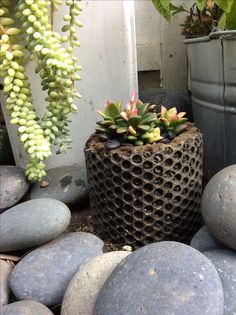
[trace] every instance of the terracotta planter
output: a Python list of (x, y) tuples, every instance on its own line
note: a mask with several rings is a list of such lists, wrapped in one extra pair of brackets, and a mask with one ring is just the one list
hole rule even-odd
[(85, 146), (85, 154), (89, 186), (90, 202), (95, 230), (100, 237), (124, 244), (129, 244), (136, 248), (151, 242), (166, 240), (174, 240), (182, 242), (187, 242), (199, 226), (200, 216), (199, 208), (202, 191), (202, 136), (198, 129), (192, 126), (188, 130), (177, 137), (169, 144), (156, 144), (137, 147), (122, 147), (110, 151), (105, 148), (105, 144), (99, 140), (96, 134), (92, 135)]

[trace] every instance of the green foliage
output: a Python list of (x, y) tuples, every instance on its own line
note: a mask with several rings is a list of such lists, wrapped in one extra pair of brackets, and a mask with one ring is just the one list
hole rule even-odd
[(233, 3), (229, 12), (225, 13), (226, 16), (225, 19), (226, 20), (225, 25), (227, 29), (236, 29), (236, 1), (233, 1)]
[(233, 0), (214, 0), (217, 5), (226, 13), (230, 13), (231, 11), (232, 5), (233, 5), (235, 1)]
[(158, 12), (169, 22), (171, 21), (171, 13), (170, 4), (170, 0), (152, 0), (153, 3)]
[(171, 21), (171, 16), (180, 13), (184, 12), (188, 13), (185, 23), (182, 26), (184, 27), (183, 34), (187, 36), (197, 36), (208, 35), (212, 31), (215, 26), (222, 30), (229, 29), (236, 29), (236, 0), (195, 0), (192, 6), (192, 1), (190, 8), (186, 8), (182, 5), (174, 5), (171, 1), (167, 0), (152, 0), (153, 3), (158, 12), (169, 22)]
[[(78, 59), (73, 56), (74, 48), (80, 44), (76, 35), (75, 25), (82, 26), (76, 19), (81, 9), (76, 0), (66, 0), (69, 13), (63, 21), (70, 21), (65, 31), (70, 35), (63, 37), (53, 30), (53, 22), (54, 12), (63, 0), (42, 1), (36, 0), (0, 0), (0, 76), (4, 78), (4, 92), (7, 97), (6, 107), (11, 117), (11, 123), (18, 125), (18, 133), (21, 141), (29, 157), (26, 174), (30, 180), (39, 180), (46, 175), (44, 162), (51, 154), (51, 148), (53, 144), (58, 146), (58, 153), (63, 152), (72, 145), (69, 136), (69, 124), (71, 120), (68, 114), (77, 112), (77, 107), (74, 103), (74, 98), (81, 98), (75, 88), (75, 81), (80, 79), (76, 72), (81, 69), (76, 63)], [(46, 112), (40, 120), (33, 105), (33, 100), (29, 80), (25, 71), (25, 46), (29, 50), (31, 59), (35, 60), (37, 64), (36, 71), (40, 76), (42, 88), (47, 94), (45, 100), (48, 104)], [(66, 48), (62, 43), (69, 43)], [(52, 15), (48, 12), (50, 7)]]
[(155, 113), (156, 105), (144, 104), (139, 100), (137, 100), (137, 96), (135, 92), (123, 112), (120, 102), (116, 104), (110, 101), (105, 104), (104, 111), (97, 111), (103, 117), (103, 121), (98, 121), (96, 131), (99, 133), (106, 134), (112, 137), (122, 136), (124, 141), (129, 141), (136, 145), (141, 145), (149, 143), (155, 143), (162, 139), (161, 130), (165, 132), (172, 130), (177, 135), (186, 129), (186, 124), (187, 118), (184, 118), (185, 113), (181, 113), (177, 114), (176, 108), (173, 108), (168, 111), (163, 106), (161, 113), (157, 114)]
[(206, 2), (206, 0), (196, 0), (196, 5), (199, 10), (202, 11), (204, 10)]
[(184, 117), (186, 113), (184, 112), (177, 113), (177, 109), (175, 107), (168, 110), (163, 106), (161, 108), (161, 113), (158, 114), (158, 121), (157, 125), (162, 127), (165, 132), (170, 131), (172, 131), (177, 135), (183, 131), (187, 128), (187, 124), (186, 123), (188, 119), (185, 117)]

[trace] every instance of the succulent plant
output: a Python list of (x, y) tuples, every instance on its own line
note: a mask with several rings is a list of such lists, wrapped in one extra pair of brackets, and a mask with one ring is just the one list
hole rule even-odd
[[(76, 19), (81, 10), (78, 0), (65, 0), (69, 13), (63, 18), (66, 24), (62, 27), (63, 37), (53, 29), (54, 11), (64, 2), (60, 0), (43, 1), (39, 0), (0, 0), (0, 77), (3, 77), (4, 93), (7, 97), (6, 108), (11, 118), (11, 123), (18, 125), (18, 135), (29, 157), (26, 174), (30, 180), (41, 180), (46, 174), (44, 161), (52, 154), (51, 149), (52, 145), (58, 146), (58, 153), (64, 152), (71, 144), (69, 133), (70, 113), (77, 113), (77, 107), (74, 103), (75, 98), (80, 98), (80, 94), (76, 90), (75, 81), (80, 79), (77, 71), (81, 69), (73, 52), (76, 47), (80, 45), (76, 33), (76, 26), (80, 27), (81, 23)], [(45, 101), (48, 105), (43, 117), (39, 116), (33, 104), (33, 99), (29, 80), (26, 74), (25, 64), (26, 60), (26, 50), (30, 51), (30, 57), (37, 62), (36, 73), (40, 75), (42, 89), (48, 93)]]
[(153, 143), (158, 141), (163, 138), (160, 135), (160, 128), (156, 126), (157, 119), (157, 115), (154, 113), (155, 105), (148, 104), (144, 104), (139, 100), (137, 98), (137, 94), (134, 92), (124, 111), (121, 110), (122, 103), (120, 102), (116, 104), (110, 101), (107, 102), (103, 112), (99, 111), (98, 112), (105, 120), (97, 122), (98, 126), (95, 130), (99, 133), (104, 133), (111, 136), (118, 136), (122, 137), (124, 141), (129, 141), (136, 145), (142, 145), (146, 143)]
[(177, 113), (177, 109), (175, 107), (168, 110), (162, 105), (161, 113), (155, 114), (156, 105), (144, 104), (139, 100), (137, 98), (137, 93), (134, 92), (130, 100), (126, 106), (125, 110), (122, 110), (122, 102), (116, 103), (111, 101), (107, 101), (104, 108), (104, 111), (97, 111), (103, 118), (103, 120), (97, 122), (96, 133), (105, 134), (112, 138), (121, 138), (121, 141), (128, 141), (138, 146), (149, 143), (150, 144), (158, 142), (163, 138), (161, 133), (171, 132), (175, 135), (173, 138), (187, 128), (187, 119), (184, 112)]
[(187, 127), (189, 125), (185, 123), (189, 120), (185, 117), (186, 113), (184, 112), (177, 113), (177, 111), (176, 107), (174, 107), (168, 110), (163, 106), (161, 108), (161, 112), (157, 114), (158, 119), (157, 124), (163, 131), (164, 132), (172, 131), (173, 132), (177, 135), (184, 131)]

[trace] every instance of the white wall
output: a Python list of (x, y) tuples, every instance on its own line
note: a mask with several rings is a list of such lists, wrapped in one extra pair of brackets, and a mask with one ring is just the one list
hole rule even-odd
[[(179, 24), (183, 23), (184, 18), (184, 14), (180, 14), (175, 16), (170, 24), (165, 21), (157, 11), (151, 1), (152, 0), (135, 0), (136, 27), (137, 45), (138, 69), (140, 71), (157, 70), (161, 70), (162, 84), (161, 82), (163, 88), (177, 90), (181, 91), (187, 89), (187, 65), (186, 48), (183, 42), (183, 37), (181, 34), (181, 28)], [(176, 0), (172, 2), (178, 5), (183, 4), (190, 8), (192, 0)]]
[[(84, 96), (78, 103), (79, 114), (73, 116), (73, 121), (71, 125), (71, 132), (73, 143), (73, 147), (67, 154), (55, 155), (48, 160), (48, 168), (67, 164), (76, 163), (80, 165), (82, 176), (85, 177), (85, 167), (83, 149), (85, 143), (89, 136), (95, 129), (95, 123), (98, 118), (97, 109), (102, 108), (106, 100), (111, 99), (115, 101), (123, 100), (126, 103), (133, 90), (137, 90), (137, 76), (136, 45), (134, 11), (133, 1), (103, 1), (82, 1), (83, 11), (81, 15), (81, 20), (84, 26), (78, 32), (82, 45), (77, 51), (79, 62), (83, 67), (81, 74), (82, 80), (77, 84), (78, 91)], [(31, 80), (35, 105), (41, 113), (45, 106), (38, 78), (34, 73), (34, 66), (28, 61), (28, 70)], [(10, 136), (17, 163), (20, 167), (25, 167), (26, 159), (22, 147), (19, 143), (16, 134), (16, 129), (8, 125), (10, 132)], [(61, 26), (61, 21), (67, 6), (61, 6), (55, 25), (56, 29)]]
[[(104, 102), (108, 99), (118, 100), (123, 99), (125, 103), (132, 91), (137, 89), (137, 66), (139, 71), (150, 70), (161, 70), (163, 88), (181, 90), (185, 90), (187, 86), (187, 67), (186, 48), (183, 43), (183, 39), (179, 25), (183, 20), (183, 15), (176, 16), (169, 25), (158, 13), (150, 0), (82, 0), (83, 10), (81, 18), (84, 25), (78, 32), (82, 46), (77, 51), (80, 63), (83, 67), (81, 74), (83, 80), (76, 85), (83, 97), (78, 103), (79, 115), (73, 117), (71, 128), (73, 147), (68, 153), (51, 157), (48, 162), (48, 168), (64, 164), (78, 163), (81, 167), (81, 171), (84, 177), (85, 169), (83, 150), (86, 141), (95, 128), (95, 123), (98, 118), (96, 109), (103, 107)], [(38, 78), (34, 73), (34, 64), (28, 61), (27, 68), (31, 80), (35, 104), (39, 112), (43, 112), (45, 104)], [(8, 129), (17, 165), (24, 167), (26, 162), (24, 151), (16, 136), (16, 129), (10, 125), (7, 118)], [(54, 25), (58, 31), (66, 10), (66, 6), (61, 6)], [(192, 0), (175, 0), (177, 4), (185, 3), (189, 5)]]
[(161, 69), (161, 51), (160, 47), (161, 39), (161, 16), (157, 12), (154, 6), (151, 1), (143, 0), (137, 0), (134, 2), (135, 6), (135, 18), (136, 34), (137, 56), (137, 62), (138, 70), (140, 71), (157, 70)]

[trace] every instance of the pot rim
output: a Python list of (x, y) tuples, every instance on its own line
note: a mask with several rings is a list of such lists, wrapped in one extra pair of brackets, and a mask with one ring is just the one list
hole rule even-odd
[(199, 43), (208, 42), (212, 40), (220, 39), (232, 40), (236, 40), (236, 30), (228, 30), (224, 31), (217, 31), (211, 32), (208, 36), (204, 36), (200, 37), (187, 39), (183, 40), (183, 43), (186, 44), (190, 44)]
[[(96, 133), (91, 134), (91, 135), (87, 141), (84, 148), (84, 153), (88, 152), (89, 151), (102, 151), (113, 154), (123, 150), (128, 151), (137, 152), (156, 149), (158, 150), (162, 150), (168, 147), (178, 148), (180, 147), (189, 139), (195, 138), (201, 136), (202, 138), (202, 135), (199, 129), (192, 123), (190, 124), (187, 130), (180, 134), (174, 139), (169, 143), (166, 144), (157, 142), (157, 143), (141, 145), (142, 146), (121, 146), (118, 148), (111, 150), (107, 149), (104, 144), (107, 142), (96, 141)], [(92, 144), (95, 140), (96, 144), (101, 144), (96, 147)]]

